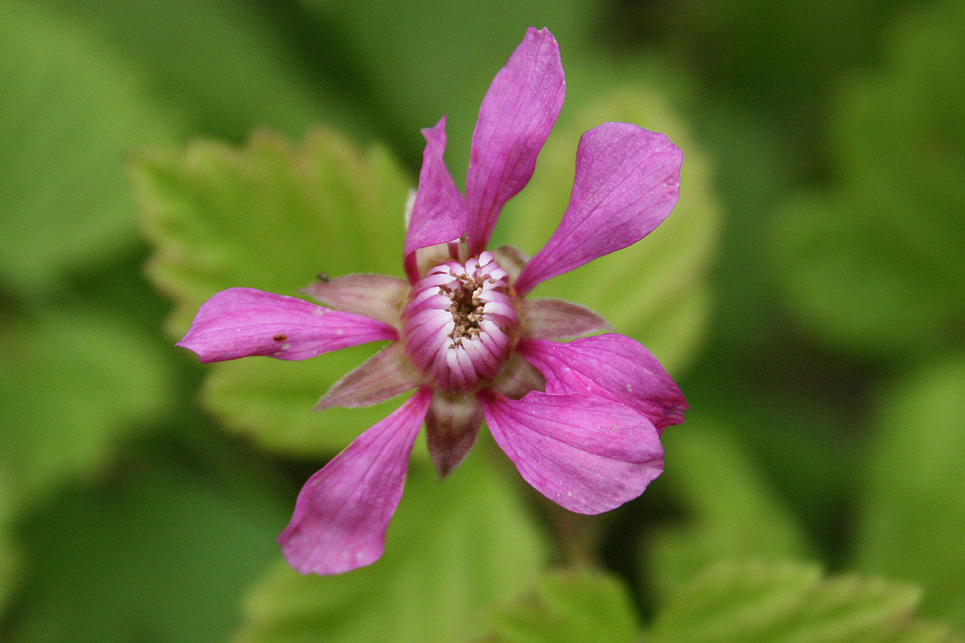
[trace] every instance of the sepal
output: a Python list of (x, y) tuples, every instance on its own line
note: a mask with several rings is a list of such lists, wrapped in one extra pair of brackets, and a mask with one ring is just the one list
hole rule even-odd
[(317, 404), (314, 410), (321, 410), (332, 407), (339, 406), (356, 408), (372, 405), (396, 396), (419, 385), (421, 378), (408, 361), (399, 342), (394, 342), (334, 383)]
[(604, 317), (584, 306), (560, 299), (544, 298), (542, 299), (522, 300), (519, 306), (523, 338), (544, 339), (559, 339), (575, 337), (601, 331), (612, 331), (611, 327)]
[(427, 444), (432, 459), (440, 476), (444, 478), (460, 464), (475, 443), (483, 417), (481, 405), (474, 395), (459, 394), (436, 391), (426, 416)]
[(324, 277), (304, 288), (303, 292), (318, 301), (337, 310), (365, 316), (382, 321), (396, 328), (400, 327), (399, 317), (408, 295), (409, 285), (405, 280), (385, 275), (371, 274), (351, 274), (330, 279)]

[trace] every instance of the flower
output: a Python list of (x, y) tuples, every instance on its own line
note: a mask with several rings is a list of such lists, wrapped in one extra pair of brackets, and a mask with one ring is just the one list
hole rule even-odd
[(460, 463), (474, 443), (484, 418), (495, 440), (530, 485), (565, 509), (589, 515), (608, 511), (638, 496), (662, 471), (663, 453), (659, 437), (664, 427), (681, 422), (687, 406), (678, 387), (645, 346), (611, 331), (604, 319), (586, 307), (556, 299), (525, 299), (537, 284), (643, 239), (669, 214), (678, 197), (681, 152), (664, 136), (626, 123), (607, 122), (585, 133), (579, 142), (571, 200), (561, 222), (543, 249), (530, 259), (511, 247), (486, 248), (502, 206), (525, 186), (564, 101), (564, 77), (556, 41), (548, 30), (531, 29), (494, 79), (482, 103), (472, 141), (465, 196), (456, 187), (444, 162), (445, 118), (423, 132), (426, 142), (417, 192), (410, 206), (402, 260), (407, 279), (365, 274), (320, 279), (304, 291), (324, 305), (243, 287), (218, 292), (203, 305), (180, 343), (208, 363), (257, 355), (297, 361), (338, 349), (385, 339), (391, 343), (331, 387), (317, 408), (365, 406), (416, 389), (398, 409), (366, 431), (306, 482), (297, 499), (294, 516), (278, 538), (290, 566), (303, 573), (337, 574), (370, 564), (382, 555), (387, 526), (401, 498), (411, 449), (423, 422), (432, 459), (443, 477)]

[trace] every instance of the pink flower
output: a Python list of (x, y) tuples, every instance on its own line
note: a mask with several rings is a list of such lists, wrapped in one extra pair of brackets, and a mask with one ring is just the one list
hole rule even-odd
[(531, 29), (495, 78), (483, 100), (472, 142), (465, 197), (456, 187), (444, 163), (445, 119), (423, 131), (427, 144), (404, 244), (403, 263), (408, 279), (356, 274), (313, 283), (305, 292), (328, 307), (254, 289), (232, 288), (216, 294), (203, 305), (180, 344), (209, 362), (259, 355), (294, 361), (373, 341), (390, 340), (389, 345), (331, 387), (317, 408), (365, 406), (417, 389), (396, 411), (366, 431), (306, 482), (297, 500), (294, 515), (278, 539), (289, 564), (301, 573), (336, 574), (370, 564), (382, 555), (387, 526), (401, 498), (411, 449), (423, 422), (432, 459), (443, 477), (459, 464), (473, 444), (484, 417), (495, 440), (530, 485), (565, 509), (584, 514), (603, 513), (639, 496), (662, 471), (663, 453), (658, 434), (667, 426), (682, 422), (686, 403), (675, 383), (646, 348), (628, 337), (610, 332), (564, 342), (552, 341), (610, 330), (605, 320), (585, 307), (555, 299), (524, 299), (537, 284), (643, 239), (667, 216), (677, 201), (682, 154), (665, 136), (625, 123), (605, 123), (585, 133), (579, 142), (572, 198), (556, 232), (531, 260), (509, 246), (485, 250), (502, 206), (525, 186), (564, 101), (564, 77), (556, 41), (548, 30)]

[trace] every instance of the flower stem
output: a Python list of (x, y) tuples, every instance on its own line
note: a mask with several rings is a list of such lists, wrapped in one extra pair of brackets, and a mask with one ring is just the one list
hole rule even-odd
[(565, 567), (580, 568), (595, 568), (600, 566), (597, 546), (600, 534), (599, 521), (594, 521), (591, 517), (573, 513), (549, 501), (544, 499), (543, 505), (553, 530), (561, 562)]

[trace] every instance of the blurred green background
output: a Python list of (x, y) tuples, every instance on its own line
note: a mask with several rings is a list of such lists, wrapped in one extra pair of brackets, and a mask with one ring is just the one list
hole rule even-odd
[[(403, 640), (546, 640), (635, 637), (643, 630), (654, 640), (776, 640), (821, 621), (835, 626), (808, 640), (883, 639), (893, 635), (935, 641), (965, 628), (965, 290), (965, 4), (953, 1), (868, 0), (777, 3), (759, 0), (412, 3), (236, 0), (4, 0), (0, 5), (0, 566), (0, 639), (20, 641)], [(173, 344), (202, 300), (226, 286), (252, 286), (293, 295), (319, 271), (401, 273), (402, 205), (419, 172), (422, 129), (448, 114), (449, 164), (460, 183), (478, 105), (491, 79), (530, 25), (550, 27), (560, 44), (568, 85), (566, 105), (529, 188), (507, 207), (496, 237), (534, 253), (566, 207), (578, 135), (604, 120), (626, 120), (669, 134), (685, 152), (681, 203), (664, 226), (635, 247), (549, 283), (536, 292), (588, 304), (652, 349), (679, 382), (691, 406), (686, 424), (665, 432), (666, 471), (637, 502), (592, 520), (559, 515), (524, 488), (487, 439), (452, 478), (438, 485), (419, 451), (382, 562), (338, 578), (301, 577), (286, 569), (275, 542), (305, 478), (389, 409), (310, 411), (327, 386), (372, 351), (367, 347), (296, 364), (257, 359), (204, 367)], [(751, 624), (724, 617), (693, 634), (719, 592), (731, 612), (788, 588), (806, 609), (772, 615), (763, 606)]]

